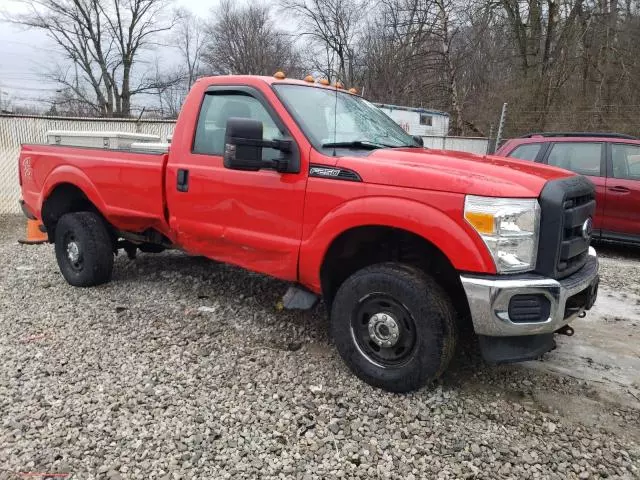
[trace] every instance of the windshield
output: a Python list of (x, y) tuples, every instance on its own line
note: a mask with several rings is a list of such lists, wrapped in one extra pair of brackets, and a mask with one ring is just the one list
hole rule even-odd
[(374, 147), (414, 147), (418, 145), (414, 139), (380, 109), (360, 97), (344, 92), (309, 86), (280, 84), (274, 86), (278, 95), (316, 149), (335, 147), (369, 148)]

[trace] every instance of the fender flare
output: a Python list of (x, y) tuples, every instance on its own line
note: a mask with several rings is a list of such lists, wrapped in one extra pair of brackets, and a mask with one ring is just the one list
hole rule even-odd
[(354, 228), (368, 226), (382, 226), (396, 228), (408, 231), (423, 238), (440, 250), (451, 263), (456, 270), (472, 272), (495, 273), (496, 269), (492, 258), (478, 234), (461, 219), (459, 223), (442, 211), (428, 205), (412, 200), (395, 197), (376, 196), (355, 199), (342, 204), (327, 214), (302, 242), (300, 251), (299, 274), (300, 283), (307, 286), (316, 292), (321, 292), (320, 270), (330, 246), (343, 233)]
[(96, 207), (103, 215), (106, 214), (106, 204), (93, 183), (85, 173), (79, 168), (69, 165), (63, 165), (54, 169), (47, 177), (44, 183), (41, 196), (39, 200), (39, 211), (42, 212), (42, 208), (46, 200), (51, 194), (55, 188), (62, 184), (69, 184), (74, 186), (81, 190), (85, 195)]

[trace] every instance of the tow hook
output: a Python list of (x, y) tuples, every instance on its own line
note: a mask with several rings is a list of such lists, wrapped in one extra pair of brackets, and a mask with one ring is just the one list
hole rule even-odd
[(565, 325), (556, 331), (555, 333), (564, 335), (569, 336), (573, 336), (575, 332), (573, 328), (569, 325)]

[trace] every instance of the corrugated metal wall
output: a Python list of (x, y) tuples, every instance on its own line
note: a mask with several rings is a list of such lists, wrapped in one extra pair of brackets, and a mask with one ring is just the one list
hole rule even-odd
[(449, 136), (445, 137), (437, 136), (424, 136), (423, 138), (425, 148), (460, 151), (485, 155), (488, 149), (489, 139), (481, 137), (457, 137)]
[(163, 141), (172, 133), (176, 123), (172, 121), (153, 121), (145, 120), (138, 122), (134, 120), (48, 117), (0, 115), (0, 214), (11, 214), (20, 212), (19, 204), (20, 194), (18, 175), (18, 157), (21, 143), (46, 143), (46, 132), (51, 130), (108, 131), (130, 132), (159, 135)]

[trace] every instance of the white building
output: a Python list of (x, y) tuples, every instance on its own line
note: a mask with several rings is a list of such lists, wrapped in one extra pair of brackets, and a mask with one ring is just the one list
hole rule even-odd
[(449, 128), (449, 114), (444, 112), (429, 109), (400, 106), (385, 104), (374, 104), (379, 108), (410, 134), (423, 137), (428, 136), (447, 136)]

